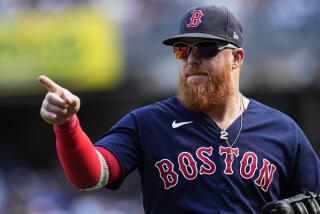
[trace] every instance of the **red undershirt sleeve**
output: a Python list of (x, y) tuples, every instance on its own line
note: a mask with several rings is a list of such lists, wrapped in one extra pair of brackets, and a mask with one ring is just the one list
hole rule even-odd
[(71, 183), (76, 187), (80, 189), (85, 189), (94, 187), (100, 180), (102, 166), (96, 150), (98, 150), (105, 160), (107, 164), (109, 175), (108, 183), (111, 183), (120, 178), (121, 172), (120, 164), (113, 154), (103, 147), (94, 146), (91, 141), (81, 128), (78, 117), (74, 114), (69, 121), (61, 125), (54, 125), (54, 132), (55, 130), (57, 144), (56, 144), (58, 156), (64, 171)]

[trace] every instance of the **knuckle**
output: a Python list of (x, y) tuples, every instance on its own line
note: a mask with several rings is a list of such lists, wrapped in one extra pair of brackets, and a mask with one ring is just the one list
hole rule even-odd
[(50, 112), (54, 111), (53, 110), (53, 106), (48, 104), (46, 107), (46, 110)]
[(50, 96), (50, 92), (48, 92), (45, 96), (44, 100), (48, 100)]
[(42, 109), (41, 114), (42, 118), (45, 120), (50, 120), (51, 119), (50, 116), (47, 111), (43, 110)]
[(63, 89), (62, 91), (62, 95), (65, 96), (69, 96), (70, 94), (70, 93), (67, 89)]
[(42, 106), (43, 109), (47, 110), (48, 109), (50, 104), (48, 102), (44, 102)]
[(40, 110), (40, 114), (43, 118), (44, 116), (44, 109), (42, 107)]
[(40, 112), (43, 112), (44, 111), (46, 107), (46, 103), (44, 102), (43, 102), (40, 109)]
[(47, 100), (48, 102), (52, 102), (54, 100), (54, 96), (52, 92), (49, 92), (47, 95)]
[(63, 92), (67, 94), (71, 94), (71, 93), (68, 89), (64, 88), (62, 88)]

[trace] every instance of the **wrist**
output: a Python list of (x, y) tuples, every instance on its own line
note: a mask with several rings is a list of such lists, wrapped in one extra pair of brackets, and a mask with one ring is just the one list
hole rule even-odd
[(76, 126), (78, 122), (78, 118), (76, 114), (73, 115), (65, 122), (61, 124), (55, 124), (54, 126), (54, 130), (60, 132), (68, 132), (74, 129)]

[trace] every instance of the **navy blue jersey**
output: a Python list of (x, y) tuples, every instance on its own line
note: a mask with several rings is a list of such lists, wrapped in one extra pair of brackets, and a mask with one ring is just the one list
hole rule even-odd
[[(120, 163), (122, 171), (122, 178), (117, 183), (109, 184), (108, 188), (115, 189), (119, 187), (126, 176), (138, 167), (141, 177), (141, 181), (145, 212), (149, 214), (160, 213), (209, 213), (259, 213), (263, 205), (267, 202), (284, 198), (300, 193), (302, 189), (314, 191), (320, 191), (320, 163), (319, 158), (301, 130), (293, 120), (281, 112), (266, 106), (252, 99), (243, 115), (243, 128), (236, 143), (231, 149), (220, 137), (220, 128), (205, 114), (193, 111), (183, 106), (175, 96), (168, 99), (130, 112), (110, 129), (96, 144), (104, 147), (113, 153)], [(230, 144), (236, 138), (240, 127), (240, 117), (232, 123), (228, 129)]]

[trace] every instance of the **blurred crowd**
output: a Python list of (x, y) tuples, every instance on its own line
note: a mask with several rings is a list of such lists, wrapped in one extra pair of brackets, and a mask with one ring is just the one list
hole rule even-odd
[[(69, 7), (98, 7), (105, 11), (106, 16), (113, 18), (120, 28), (122, 45), (124, 56), (126, 78), (135, 84), (135, 86), (146, 93), (166, 92), (175, 90), (178, 76), (177, 72), (178, 64), (173, 58), (170, 48), (161, 45), (162, 40), (177, 33), (180, 18), (186, 9), (198, 4), (210, 4), (225, 5), (237, 14), (244, 26), (244, 48), (246, 52), (245, 62), (242, 74), (242, 88), (248, 91), (259, 90), (264, 91), (269, 90), (274, 92), (281, 91), (294, 91), (307, 88), (320, 88), (320, 44), (318, 40), (320, 32), (320, 0), (314, 0), (282, 0), (270, 0), (266, 1), (258, 0), (239, 0), (235, 1), (217, 0), (205, 0), (201, 1), (189, 0), (47, 0), (0, 0), (0, 18), (13, 17), (28, 10), (61, 11)], [(124, 185), (118, 193), (103, 189), (93, 192), (79, 191), (71, 187), (58, 164), (53, 169), (35, 170), (27, 166), (16, 166), (8, 170), (3, 167), (6, 163), (0, 163), (0, 213), (21, 214), (101, 214), (143, 213), (141, 194), (139, 188), (139, 181), (136, 175), (130, 178)]]
[[(25, 167), (17, 167), (12, 170), (0, 173), (0, 213), (15, 214), (96, 214), (130, 214), (143, 213), (141, 194), (137, 191), (138, 187), (132, 189), (133, 184), (128, 189), (126, 186), (116, 193), (105, 190), (87, 191), (83, 191), (77, 190), (70, 185), (60, 169), (35, 170)], [(130, 191), (129, 195), (126, 191)]]
[[(267, 1), (253, 0), (228, 1), (222, 0), (205, 0), (200, 2), (193, 0), (95, 0), (0, 0), (0, 12), (3, 16), (13, 16), (27, 10), (34, 9), (48, 11), (61, 11), (66, 8), (75, 7), (94, 7), (102, 9), (106, 15), (113, 18), (121, 30), (121, 36), (126, 64), (125, 70), (128, 79), (137, 81), (139, 86), (152, 90), (161, 91), (176, 89), (177, 74), (176, 70), (177, 64), (172, 58), (170, 49), (161, 45), (161, 41), (167, 37), (177, 33), (181, 15), (186, 9), (198, 4), (209, 4), (224, 5), (231, 9), (242, 21), (244, 28), (244, 47), (246, 51), (246, 55), (243, 75), (242, 88), (246, 90), (253, 90), (259, 86), (266, 87), (271, 90), (295, 90), (307, 87), (319, 87), (320, 67), (318, 60), (320, 53), (320, 45), (317, 39), (320, 32), (319, 22), (320, 18), (320, 2), (316, 0), (308, 0), (308, 4), (302, 0), (271, 0)], [(274, 75), (278, 76), (274, 79)]]

